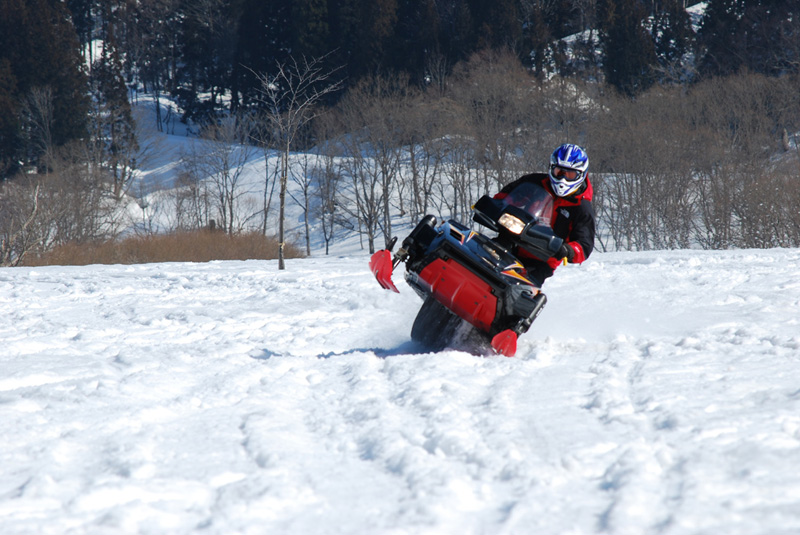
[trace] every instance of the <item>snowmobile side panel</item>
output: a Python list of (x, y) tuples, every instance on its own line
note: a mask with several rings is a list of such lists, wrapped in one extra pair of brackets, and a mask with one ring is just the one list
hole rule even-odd
[(419, 278), (429, 286), (432, 294), (439, 302), (459, 316), (484, 332), (489, 332), (497, 311), (497, 297), (493, 294), (491, 286), (470, 270), (456, 262), (439, 258), (427, 265), (419, 274)]

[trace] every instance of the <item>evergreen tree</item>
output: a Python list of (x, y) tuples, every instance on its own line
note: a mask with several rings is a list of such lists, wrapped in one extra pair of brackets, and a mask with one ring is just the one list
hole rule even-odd
[(430, 61), (443, 54), (442, 46), (440, 42), (440, 21), (435, 0), (398, 0), (398, 20), (396, 26), (390, 54), (390, 62), (395, 69), (404, 71), (410, 74), (413, 81), (419, 83), (423, 80)]
[(321, 57), (331, 52), (329, 41), (329, 29), (327, 0), (295, 0), (291, 2), (290, 17), (291, 53), (297, 57)]
[(532, 64), (534, 73), (538, 76), (542, 76), (545, 71), (548, 51), (553, 41), (553, 35), (548, 24), (548, 13), (546, 12), (544, 3), (540, 2), (531, 2), (524, 13), (523, 50), (527, 51), (529, 55), (529, 59)]
[(245, 0), (242, 7), (238, 29), (237, 45), (234, 58), (232, 90), (233, 106), (235, 110), (240, 106), (246, 107), (253, 106), (258, 100), (261, 85), (258, 76), (274, 72), (276, 65), (286, 60), (292, 52), (291, 16), (292, 12), (292, 0), (272, 0), (268, 2), (261, 0)]
[(800, 11), (796, 3), (783, 0), (709, 0), (699, 33), (699, 40), (702, 48), (701, 73), (713, 75), (723, 75), (737, 72), (744, 67), (751, 71), (774, 75), (790, 70), (797, 71), (800, 60)]
[(334, 47), (337, 51), (331, 59), (344, 67), (344, 73), (351, 83), (366, 74), (391, 70), (390, 60), (392, 43), (398, 14), (397, 0), (331, 0), (329, 7), (331, 11), (331, 35), (335, 37)]
[(328, 5), (327, 0), (274, 0), (267, 2), (260, 0), (244, 0), (241, 10), (233, 68), (233, 108), (254, 106), (258, 101), (261, 87), (258, 76), (275, 72), (278, 65), (287, 61), (290, 56), (298, 58), (321, 58), (331, 51)]
[(1, 148), (0, 161), (15, 161), (24, 160), (36, 165), (40, 156), (34, 149), (20, 134), (26, 129), (22, 109), (29, 97), (35, 92), (51, 94), (52, 124), (48, 126), (50, 139), (56, 147), (86, 135), (86, 112), (88, 108), (87, 87), (87, 78), (80, 54), (80, 46), (68, 11), (64, 3), (51, 0), (4, 0), (0, 5), (0, 62), (6, 65), (5, 70), (10, 72), (9, 81), (13, 81), (13, 88), (5, 84), (6, 102), (13, 98), (15, 112), (11, 115), (20, 120), (18, 136), (9, 136), (22, 141), (15, 150), (5, 146)]
[(742, 60), (746, 55), (746, 40), (741, 33), (741, 21), (744, 15), (745, 5), (745, 0), (709, 0), (699, 32), (699, 39), (703, 50), (700, 65), (701, 72), (714, 75), (727, 74), (737, 71), (742, 64)]
[(93, 135), (102, 149), (98, 155), (108, 168), (114, 197), (119, 199), (125, 193), (135, 166), (135, 155), (138, 149), (130, 103), (127, 94), (127, 88), (122, 72), (123, 68), (113, 28), (110, 24), (106, 29), (102, 54), (98, 61), (93, 65), (91, 78), (95, 109), (93, 113), (94, 127)]
[(12, 71), (9, 60), (5, 58), (0, 58), (0, 181), (4, 177), (11, 175), (17, 170), (17, 160), (15, 156), (20, 152), (19, 125), (17, 118), (18, 108), (15, 96), (17, 94), (16, 79)]
[[(202, 124), (212, 121), (223, 104), (221, 97), (228, 92), (233, 84), (233, 66), (235, 61), (242, 10), (244, 0), (181, 0), (179, 7), (181, 12), (180, 51), (183, 60), (180, 69), (180, 74), (184, 86), (178, 90), (179, 101), (183, 108), (186, 116)], [(208, 94), (202, 98), (198, 97), (200, 93)]]
[(137, 59), (139, 81), (143, 84), (145, 92), (151, 92), (154, 96), (157, 128), (161, 131), (163, 127), (163, 118), (161, 112), (161, 96), (163, 91), (171, 91), (175, 89), (177, 64), (177, 39), (179, 24), (177, 8), (178, 0), (141, 0), (136, 6), (135, 26), (130, 33), (134, 36), (127, 42), (127, 51), (135, 47), (137, 51), (134, 55)]
[(72, 16), (72, 21), (79, 39), (82, 50), (90, 50), (89, 45), (92, 39), (92, 35), (94, 28), (94, 18), (93, 11), (97, 9), (97, 4), (98, 0), (67, 0), (66, 4)]
[[(745, 22), (751, 29), (751, 35), (748, 60), (748, 66), (750, 70), (772, 75), (778, 75), (788, 71), (797, 72), (800, 68), (800, 7), (797, 3), (783, 0), (762, 0), (748, 5)], [(756, 69), (761, 66), (761, 70)]]
[(655, 43), (655, 54), (664, 80), (677, 80), (685, 77), (684, 58), (693, 49), (694, 34), (689, 16), (683, 6), (683, 0), (664, 0), (660, 10), (654, 16), (653, 28), (652, 32)]
[(648, 88), (654, 81), (652, 68), (656, 61), (653, 38), (643, 25), (647, 14), (639, 0), (604, 0), (600, 6), (600, 36), (603, 52), (604, 70), (608, 83), (625, 95), (634, 96)]
[(392, 70), (391, 66), (388, 61), (391, 43), (397, 18), (397, 0), (360, 0), (359, 9), (361, 24), (358, 29), (357, 35), (359, 44), (354, 47), (353, 61), (356, 73), (364, 74), (372, 72)]
[(588, 29), (585, 25), (589, 20), (594, 20), (594, 0), (518, 0), (519, 10), (522, 26), (522, 36), (521, 59), (523, 63), (531, 65), (535, 74), (540, 77), (549, 72), (558, 72), (563, 75), (570, 74), (575, 70), (577, 62), (575, 40), (571, 46), (573, 54), (566, 54), (566, 44), (562, 39)]
[(480, 0), (467, 0), (475, 24), (474, 29), (477, 40), (475, 44), (477, 50), (488, 48), (507, 48), (513, 50), (518, 50), (521, 43), (522, 31), (519, 21), (520, 17), (515, 0), (494, 0), (490, 1)]
[(473, 29), (473, 15), (468, 4), (462, 1), (455, 2), (441, 2), (442, 6), (438, 7), (441, 31), (440, 40), (443, 51), (448, 60), (452, 63), (468, 58), (475, 49), (475, 37)]

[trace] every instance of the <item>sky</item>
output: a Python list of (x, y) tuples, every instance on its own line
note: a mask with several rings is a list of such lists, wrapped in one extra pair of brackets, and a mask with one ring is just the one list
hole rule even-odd
[(396, 272), (399, 294), (381, 289), (368, 270), (368, 254), (355, 249), (345, 254), (287, 260), (286, 271), (269, 261), (0, 269), (0, 423), (0, 524), (3, 534), (574, 534), (800, 534), (800, 294), (800, 249), (596, 253), (582, 266), (563, 266), (543, 287), (549, 302), (511, 358), (452, 349), (431, 353), (411, 341), (409, 332), (421, 301)]

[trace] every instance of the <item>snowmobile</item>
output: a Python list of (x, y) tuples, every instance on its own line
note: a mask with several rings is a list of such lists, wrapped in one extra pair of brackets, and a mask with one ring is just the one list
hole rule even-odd
[(501, 200), (485, 195), (473, 207), (472, 221), (498, 234), (491, 238), (452, 219), (438, 224), (435, 215), (426, 215), (403, 241), (396, 253), (391, 253), (398, 238), (392, 239), (385, 249), (378, 251), (371, 256), (369, 266), (381, 287), (398, 292), (391, 276), (400, 263), (405, 263), (405, 281), (424, 300), (412, 327), (411, 336), (413, 340), (435, 351), (449, 347), (457, 335), (464, 336), (463, 326), (470, 330), (467, 336), (476, 335), (483, 347), (489, 345), (494, 352), (507, 356), (515, 355), (518, 337), (528, 330), (545, 305), (546, 299), (538, 284), (529, 278), (523, 265), (512, 252), (521, 247), (537, 258), (545, 261), (554, 256), (564, 241), (552, 232), (554, 198), (543, 188), (535, 183), (522, 183)]

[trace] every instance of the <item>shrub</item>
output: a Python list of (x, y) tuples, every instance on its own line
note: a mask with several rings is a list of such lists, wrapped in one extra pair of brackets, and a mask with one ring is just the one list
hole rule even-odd
[[(256, 232), (234, 235), (229, 235), (221, 232), (203, 231), (183, 232), (160, 235), (135, 236), (124, 239), (81, 244), (71, 243), (60, 246), (42, 255), (25, 257), (25, 266), (61, 265), (120, 264), (129, 264), (171, 262), (203, 262), (218, 260), (276, 259), (278, 255), (278, 241), (274, 238), (265, 236)], [(304, 255), (296, 248), (287, 244), (284, 252), (287, 258), (298, 258)]]

